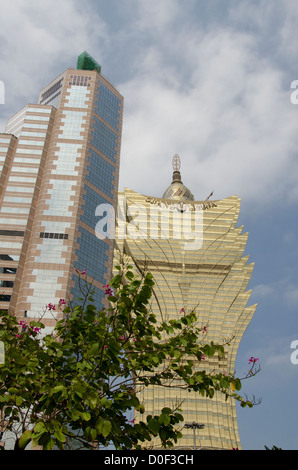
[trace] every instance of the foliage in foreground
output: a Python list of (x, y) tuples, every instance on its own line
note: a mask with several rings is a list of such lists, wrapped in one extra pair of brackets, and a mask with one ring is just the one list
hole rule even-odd
[[(212, 398), (216, 391), (240, 401), (241, 406), (252, 406), (251, 402), (243, 399), (238, 393), (241, 387), (240, 379), (221, 373), (208, 374), (205, 370), (195, 368), (195, 363), (217, 354), (223, 358), (225, 346), (212, 343), (208, 344), (204, 339), (205, 328), (198, 327), (195, 312), (186, 314), (182, 308), (180, 319), (158, 324), (149, 307), (149, 303), (154, 283), (149, 272), (141, 279), (135, 277), (131, 271), (114, 276), (109, 286), (105, 286), (110, 308), (97, 311), (90, 295), (83, 306), (69, 307), (64, 308), (64, 319), (58, 322), (52, 334), (43, 334), (43, 322), (20, 322), (6, 312), (2, 312), (0, 322), (0, 339), (5, 343), (5, 364), (0, 365), (0, 395), (1, 431), (9, 433), (14, 437), (14, 450), (23, 450), (30, 443), (45, 450), (54, 448), (64, 449), (82, 446), (93, 449), (113, 443), (116, 449), (139, 449), (156, 436), (160, 438), (162, 447), (171, 447), (181, 436), (183, 416), (179, 408), (163, 408), (158, 416), (146, 416), (144, 404), (140, 402), (136, 390), (141, 386), (178, 387), (195, 391), (204, 396)], [(133, 409), (144, 415), (144, 419), (136, 424), (126, 416)], [(64, 307), (62, 300), (60, 308)], [(48, 308), (55, 308), (50, 304)]]

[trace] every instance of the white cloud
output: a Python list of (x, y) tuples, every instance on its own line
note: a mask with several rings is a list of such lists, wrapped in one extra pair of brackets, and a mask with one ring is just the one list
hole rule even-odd
[(293, 367), (290, 358), (293, 351), (291, 348), (291, 344), (293, 340), (293, 336), (282, 336), (277, 339), (276, 337), (264, 345), (258, 352), (260, 359), (261, 367), (263, 371), (268, 368), (272, 368), (274, 369), (278, 367), (279, 371), (283, 370), (285, 374), (293, 375)]
[(291, 269), (286, 277), (281, 277), (275, 281), (267, 284), (263, 283), (258, 284), (252, 288), (252, 292), (253, 298), (255, 302), (261, 303), (270, 300), (273, 302), (281, 303), (282, 307), (281, 307), (283, 312), (286, 306), (291, 309), (295, 309), (298, 305), (298, 285), (296, 282), (296, 274), (291, 273)]
[(186, 6), (181, 0), (167, 0), (150, 2), (127, 0), (117, 6), (118, 25), (109, 26), (103, 18), (103, 1), (84, 3), (69, 0), (33, 1), (17, 0), (11, 3), (1, 0), (0, 32), (7, 44), (0, 52), (1, 77), (6, 86), (7, 104), (1, 107), (0, 125), (3, 129), (7, 118), (25, 104), (37, 100), (39, 90), (68, 66), (75, 66), (76, 55), (86, 49), (100, 61), (114, 64), (126, 62), (126, 75), (121, 75), (121, 67), (117, 68), (118, 87), (125, 98), (125, 108), (120, 177), (120, 189), (124, 186), (149, 194), (161, 195), (171, 180), (171, 158), (177, 152), (182, 160), (182, 178), (198, 199), (206, 197), (213, 188), (215, 198), (225, 197), (236, 193), (257, 208), (281, 200), (292, 203), (298, 200), (298, 171), (296, 160), (298, 108), (290, 103), (290, 84), (286, 85), (284, 71), (271, 56), (264, 55), (264, 30), (269, 36), (269, 29), (275, 26), (274, 37), (286, 57), (291, 57), (292, 41), (284, 35), (288, 25), (293, 31), (294, 3), (288, 0), (277, 11), (262, 0), (246, 3), (230, 2), (231, 9), (215, 1), (212, 7), (202, 2), (189, 1)]
[(280, 51), (281, 53), (286, 51), (289, 57), (295, 61), (295, 67), (297, 64), (297, 48), (298, 32), (297, 28), (298, 18), (298, 13), (297, 2), (294, 0), (283, 0), (284, 8), (284, 21), (280, 31), (280, 39), (281, 37), (280, 46)]
[(81, 2), (69, 0), (45, 0), (41, 2), (37, 0), (16, 0), (12, 2), (0, 0), (0, 37), (2, 44), (0, 54), (1, 74), (0, 78), (6, 84), (6, 104), (2, 106), (1, 130), (9, 117), (8, 113), (12, 114), (29, 102), (37, 102), (39, 91), (43, 87), (68, 67), (76, 67), (76, 56), (85, 50), (94, 51), (104, 50), (104, 44), (107, 37), (106, 26), (95, 11), (91, 11), (86, 4), (83, 9)]
[[(293, 177), (293, 151), (298, 142), (295, 109), (290, 103), (290, 95), (283, 90), (283, 73), (267, 60), (257, 54), (257, 39), (245, 33), (238, 33), (231, 30), (218, 29), (201, 37), (201, 32), (190, 39), (188, 33), (181, 30), (176, 35), (176, 62), (152, 46), (143, 56), (138, 72), (129, 82), (120, 84), (126, 103), (122, 151), (125, 166), (122, 170), (120, 183), (148, 193), (154, 179), (157, 193), (161, 191), (170, 177), (171, 156), (175, 153), (181, 153), (183, 179), (199, 199), (210, 193), (210, 189), (215, 189), (215, 197), (225, 197), (236, 193), (255, 204), (273, 202), (283, 197), (294, 197), (298, 183), (298, 175)], [(137, 184), (135, 174), (139, 174)]]
[(159, 33), (163, 33), (168, 26), (174, 21), (181, 12), (181, 4), (178, 0), (173, 0), (153, 1), (149, 2), (146, 0), (138, 0), (135, 4), (137, 11), (137, 15), (138, 19), (136, 23), (136, 30), (140, 32), (149, 31), (150, 33), (154, 32), (154, 34)]
[(264, 284), (260, 284), (256, 286), (253, 289), (254, 298), (259, 299), (260, 299), (272, 296), (273, 293), (274, 295), (275, 290), (273, 286)]

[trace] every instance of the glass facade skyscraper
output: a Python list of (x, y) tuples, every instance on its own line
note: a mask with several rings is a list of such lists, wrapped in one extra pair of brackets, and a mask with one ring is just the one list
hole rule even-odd
[(47, 328), (52, 328), (59, 315), (59, 309), (51, 310), (44, 308), (50, 303), (57, 306), (60, 299), (72, 300), (82, 296), (79, 284), (80, 272), (87, 272), (83, 276), (88, 282), (92, 282), (95, 293), (94, 299), (97, 307), (102, 307), (104, 298), (102, 286), (110, 280), (112, 267), (113, 240), (97, 238), (95, 234), (96, 217), (95, 212), (97, 206), (103, 203), (116, 207), (117, 199), (123, 108), (123, 98), (116, 88), (102, 75), (100, 67), (86, 52), (79, 57), (77, 68), (69, 68), (40, 92), (38, 103), (27, 105), (9, 120), (4, 133), (0, 135), (0, 309), (8, 309), (18, 317), (36, 318), (42, 315)]

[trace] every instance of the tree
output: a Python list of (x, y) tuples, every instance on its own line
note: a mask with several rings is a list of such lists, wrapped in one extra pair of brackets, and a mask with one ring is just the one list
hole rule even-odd
[(283, 449), (278, 447), (274, 445), (273, 445), (271, 449), (267, 446), (265, 444), (265, 450), (283, 450)]
[[(180, 408), (163, 408), (158, 416), (146, 416), (145, 404), (141, 403), (136, 392), (138, 386), (176, 386), (196, 391), (202, 395), (212, 398), (216, 391), (240, 401), (241, 406), (253, 406), (252, 402), (242, 398), (238, 393), (241, 388), (241, 382), (239, 378), (221, 373), (208, 374), (202, 369), (197, 369), (194, 364), (217, 353), (220, 357), (224, 355), (224, 345), (204, 342), (204, 328), (198, 326), (195, 312), (186, 313), (182, 310), (180, 319), (158, 324), (149, 307), (149, 303), (154, 283), (151, 274), (147, 273), (141, 278), (135, 277), (130, 268), (123, 274), (118, 266), (119, 272), (105, 288), (110, 307), (97, 311), (93, 303), (92, 293), (87, 292), (82, 305), (66, 306), (64, 300), (60, 300), (60, 308), (64, 310), (64, 319), (58, 321), (52, 334), (43, 334), (44, 324), (40, 321), (27, 324), (6, 312), (1, 312), (0, 339), (5, 345), (5, 363), (0, 366), (0, 394), (1, 430), (14, 436), (14, 450), (24, 450), (29, 443), (47, 450), (55, 447), (62, 449), (81, 446), (92, 449), (112, 443), (116, 449), (139, 449), (154, 436), (159, 436), (162, 447), (170, 447), (180, 438), (183, 418)], [(136, 424), (128, 419), (127, 413), (133, 409), (143, 414), (144, 419)], [(56, 309), (50, 303), (48, 309)]]

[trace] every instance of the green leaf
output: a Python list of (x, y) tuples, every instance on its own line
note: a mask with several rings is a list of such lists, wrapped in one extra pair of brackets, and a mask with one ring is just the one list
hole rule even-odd
[(54, 432), (54, 437), (60, 442), (64, 443), (66, 440), (66, 438), (64, 434), (61, 430), (57, 430), (55, 431)]
[(170, 409), (172, 408), (166, 407), (162, 409), (162, 413), (165, 414), (171, 414), (172, 410)]
[(170, 414), (166, 414), (162, 413), (159, 417), (159, 423), (164, 425), (167, 426), (170, 424), (171, 419), (169, 415)]
[(96, 343), (91, 345), (90, 347), (90, 351), (89, 351), (91, 355), (96, 356), (99, 352), (101, 348), (100, 347), (100, 346), (98, 342)]
[(228, 388), (230, 384), (228, 379), (224, 377), (223, 376), (220, 380), (220, 386), (223, 388)]
[(154, 418), (151, 418), (148, 423), (148, 427), (151, 432), (155, 435), (157, 435), (159, 431), (160, 427), (160, 425), (159, 421)]
[(34, 427), (32, 435), (33, 445), (39, 445), (39, 441), (41, 437), (47, 433), (47, 430), (44, 423), (42, 422), (38, 422)]
[(238, 391), (242, 388), (240, 387), (242, 387), (241, 382), (239, 378), (237, 378), (235, 382), (237, 392)]
[(176, 417), (177, 421), (182, 421), (180, 422), (184, 421), (183, 415), (179, 413), (175, 413), (175, 419)]
[(96, 427), (97, 432), (105, 437), (107, 437), (111, 431), (112, 427), (112, 426), (111, 422), (100, 417), (97, 422)]
[(216, 349), (216, 348), (213, 342), (211, 340), (211, 342), (209, 350), (209, 355), (208, 353), (209, 357), (210, 357), (214, 356)]
[(49, 438), (45, 443), (43, 446), (43, 450), (52, 450), (53, 446), (54, 446), (55, 442), (52, 438)]
[(111, 399), (110, 401), (107, 397), (103, 397), (100, 401), (101, 406), (102, 406), (106, 408), (110, 408), (111, 407), (113, 403)]
[(31, 441), (32, 431), (28, 430), (24, 432), (19, 439), (19, 447), (20, 449), (24, 449), (28, 444)]
[(34, 429), (34, 433), (42, 433), (46, 432), (46, 428), (44, 423), (40, 421), (35, 425)]
[(105, 421), (103, 422), (102, 431), (102, 435), (105, 437), (107, 437), (111, 431), (112, 427), (112, 425), (110, 421)]
[(73, 419), (75, 421), (79, 420), (81, 416), (80, 412), (78, 410), (74, 409), (72, 410), (71, 411), (71, 419)]
[(11, 396), (7, 395), (3, 395), (1, 396), (0, 397), (0, 402), (10, 402), (11, 400)]
[(141, 414), (144, 414), (145, 413), (145, 409), (144, 405), (140, 404), (142, 405), (139, 405), (138, 410)]
[(23, 402), (23, 398), (19, 396), (18, 395), (15, 399), (16, 404), (17, 406), (21, 406)]
[(224, 348), (221, 346), (219, 346), (218, 349), (218, 355), (219, 359), (222, 359), (224, 355)]
[(132, 280), (134, 277), (134, 273), (130, 271), (127, 271), (125, 275), (126, 278), (130, 280)]
[(89, 421), (91, 418), (91, 414), (88, 412), (84, 412), (80, 413), (83, 420), (85, 421)]
[(180, 358), (181, 354), (179, 350), (175, 349), (173, 353), (175, 358)]

